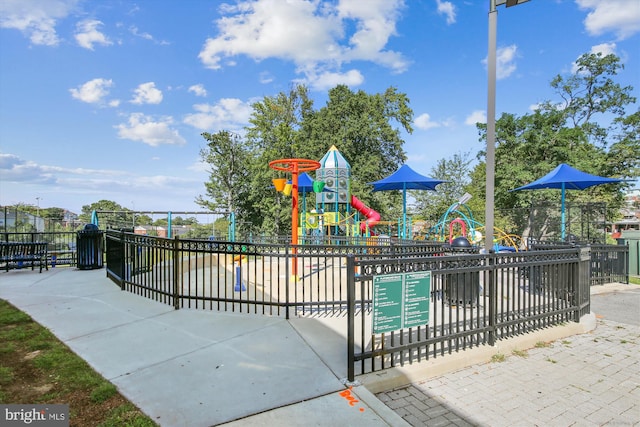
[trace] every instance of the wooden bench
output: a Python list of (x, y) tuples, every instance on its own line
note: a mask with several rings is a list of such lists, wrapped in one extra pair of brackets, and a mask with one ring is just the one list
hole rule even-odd
[(4, 263), (4, 269), (8, 272), (10, 268), (15, 269), (21, 269), (25, 263), (30, 263), (33, 271), (36, 264), (39, 266), (39, 271), (41, 274), (43, 266), (48, 270), (47, 259), (47, 250), (48, 244), (45, 242), (0, 242), (0, 263)]

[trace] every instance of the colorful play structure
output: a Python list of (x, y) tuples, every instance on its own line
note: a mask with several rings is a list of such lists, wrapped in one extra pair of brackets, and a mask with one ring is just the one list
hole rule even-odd
[[(435, 225), (428, 230), (425, 235), (425, 239), (439, 241), (451, 242), (458, 237), (466, 237), (472, 244), (479, 245), (484, 239), (483, 233), (485, 226), (474, 219), (472, 212), (463, 201), (471, 197), (466, 193), (461, 200), (451, 205)], [(517, 252), (525, 248), (524, 243), (521, 237), (517, 235), (508, 233), (494, 226), (493, 241), (495, 252)]]
[[(272, 169), (291, 175), (291, 179), (283, 178), (275, 178), (273, 182), (275, 189), (292, 198), (292, 222), (291, 243), (297, 244), (300, 236), (364, 236), (369, 237), (384, 234), (391, 235), (391, 222), (381, 220), (380, 213), (369, 207), (351, 192), (351, 166), (335, 146), (332, 146), (319, 162), (307, 159), (283, 159), (272, 161), (269, 165)], [(465, 204), (470, 196), (466, 195), (457, 202), (451, 205), (437, 223), (419, 238), (451, 243), (456, 238), (462, 236), (468, 239), (470, 243), (477, 245), (483, 240), (484, 226), (474, 219), (471, 211)], [(494, 232), (494, 244), (496, 251), (516, 251), (523, 249), (520, 237), (506, 233), (496, 228)], [(411, 238), (411, 219), (407, 220), (403, 209), (403, 218), (397, 222), (397, 237)], [(415, 185), (404, 187), (411, 189), (434, 189), (439, 182), (428, 177), (426, 182), (410, 182)], [(309, 191), (315, 193), (315, 206), (308, 210), (306, 204), (306, 195)], [(315, 181), (305, 172), (315, 171), (316, 177)], [(299, 207), (299, 195), (301, 191), (303, 204)], [(384, 225), (388, 225), (388, 230), (384, 230)]]
[[(374, 234), (372, 229), (380, 220), (380, 214), (352, 194), (350, 186), (351, 178), (351, 166), (336, 147), (332, 146), (319, 162), (306, 159), (281, 159), (270, 162), (269, 166), (274, 170), (292, 174), (290, 182), (285, 178), (275, 178), (273, 183), (276, 190), (292, 197), (292, 243), (296, 245), (299, 236), (311, 235), (316, 236), (326, 235), (367, 236)], [(307, 212), (306, 205), (305, 191), (313, 190), (316, 196), (315, 207)], [(316, 177), (315, 181), (303, 172), (316, 170)], [(301, 212), (299, 205), (299, 193), (303, 190), (303, 208)]]

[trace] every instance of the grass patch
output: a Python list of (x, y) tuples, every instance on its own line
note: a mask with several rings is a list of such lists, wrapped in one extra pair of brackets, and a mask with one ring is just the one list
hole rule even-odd
[(117, 388), (109, 382), (105, 381), (92, 390), (90, 397), (92, 401), (96, 403), (106, 402), (110, 398), (118, 394)]
[(523, 358), (527, 358), (528, 356), (528, 352), (525, 350), (517, 350), (517, 349), (512, 351), (512, 354), (519, 357)]
[(640, 285), (640, 277), (634, 276), (629, 276), (629, 284), (631, 284)]
[(551, 343), (549, 342), (538, 341), (535, 345), (535, 348), (546, 348), (551, 347)]
[(0, 300), (0, 392), (0, 404), (33, 404), (60, 403), (69, 405), (70, 426), (132, 426), (147, 427), (158, 425), (123, 397), (114, 385), (104, 379), (49, 331), (34, 321), (28, 316), (4, 300)]
[(132, 427), (146, 427), (154, 425), (150, 420), (139, 417), (139, 412), (136, 407), (130, 404), (124, 404), (110, 411), (105, 420), (96, 425), (99, 427), (119, 427), (123, 426)]
[(499, 354), (494, 354), (491, 358), (491, 362), (494, 363), (503, 362), (506, 360), (506, 356), (503, 354), (497, 353)]

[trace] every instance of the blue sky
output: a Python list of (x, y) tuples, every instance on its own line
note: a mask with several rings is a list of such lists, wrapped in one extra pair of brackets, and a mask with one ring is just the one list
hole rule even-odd
[[(203, 193), (208, 174), (198, 155), (205, 144), (201, 132), (239, 131), (248, 123), (252, 103), (288, 90), (295, 81), (309, 85), (316, 109), (323, 107), (329, 89), (338, 84), (376, 94), (391, 86), (408, 95), (415, 119), (413, 135), (404, 135), (409, 167), (428, 176), (439, 159), (481, 149), (475, 123), (486, 121), (487, 89), (486, 66), (489, 0), (446, 1), (442, 0), (227, 0), (0, 0), (0, 205), (21, 203), (64, 208), (80, 213), (82, 206), (107, 198), (131, 209), (150, 211), (201, 211), (193, 200)], [(567, 75), (580, 54), (599, 51), (618, 55), (626, 67), (616, 80), (621, 84), (634, 86), (633, 94), (640, 99), (640, 2), (636, 0), (533, 0), (513, 8), (499, 7), (497, 31), (498, 59), (496, 117), (506, 112), (523, 116), (540, 101), (556, 99), (548, 83), (558, 74)]]

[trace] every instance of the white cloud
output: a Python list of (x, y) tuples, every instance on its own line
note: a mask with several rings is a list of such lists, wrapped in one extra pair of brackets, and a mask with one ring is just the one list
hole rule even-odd
[(118, 130), (118, 137), (122, 139), (129, 139), (135, 141), (140, 141), (151, 146), (158, 146), (162, 144), (175, 145), (182, 145), (187, 142), (180, 135), (177, 130), (170, 128), (173, 122), (172, 118), (167, 117), (156, 120), (141, 113), (134, 113), (129, 116), (128, 124), (121, 124), (114, 127)]
[(456, 9), (454, 4), (450, 2), (446, 1), (436, 0), (438, 14), (445, 15), (447, 24), (452, 24), (456, 22)]
[(13, 154), (0, 153), (0, 179), (4, 182), (55, 183), (59, 181), (61, 175), (66, 175), (70, 174), (84, 177), (101, 175), (102, 176), (115, 176), (122, 175), (122, 171), (116, 171), (89, 169), (79, 167), (73, 168), (65, 168), (57, 166), (44, 165), (38, 164), (32, 161), (27, 161)]
[(153, 40), (153, 36), (152, 35), (146, 32), (140, 32), (138, 28), (135, 26), (129, 26), (129, 31), (134, 35), (138, 37), (142, 38), (146, 40)]
[(196, 113), (187, 115), (184, 120), (185, 123), (201, 130), (206, 130), (212, 132), (216, 132), (220, 130), (229, 130), (240, 129), (249, 123), (250, 116), (253, 110), (250, 102), (245, 103), (238, 99), (232, 98), (220, 99), (217, 104), (213, 105), (207, 104), (197, 104), (193, 106)]
[[(389, 39), (396, 32), (395, 25), (403, 0), (342, 0), (336, 6), (326, 2), (296, 0), (292, 1), (266, 0), (247, 1), (243, 0), (234, 5), (226, 4), (219, 11), (226, 16), (217, 21), (219, 36), (207, 39), (199, 55), (200, 59), (207, 68), (216, 69), (233, 65), (235, 56), (244, 55), (258, 61), (268, 58), (276, 58), (296, 63), (298, 73), (320, 68), (337, 75), (354, 75), (340, 71), (342, 63), (361, 60), (375, 62), (398, 72), (406, 70), (408, 63), (400, 53), (384, 49)], [(346, 35), (347, 28), (356, 28), (352, 35)], [(304, 76), (308, 80), (314, 80), (308, 76)]]
[(598, 53), (602, 53), (604, 57), (605, 56), (611, 54), (616, 54), (616, 43), (601, 43), (603, 44), (596, 45), (591, 48), (591, 53), (597, 54)]
[(105, 46), (111, 45), (113, 43), (102, 33), (97, 29), (104, 24), (98, 20), (84, 20), (76, 24), (76, 31), (75, 38), (78, 44), (82, 47), (93, 51), (95, 43)]
[(355, 24), (357, 30), (351, 37), (348, 45), (343, 47), (344, 57), (340, 60), (362, 60), (376, 62), (397, 72), (404, 72), (409, 64), (399, 53), (383, 49), (391, 36), (396, 35), (396, 28), (395, 24), (400, 15), (399, 11), (404, 5), (403, 0), (371, 0), (364, 2), (360, 0), (341, 0), (338, 5), (342, 26)]
[(201, 84), (196, 84), (198, 85), (193, 85), (188, 88), (188, 92), (191, 92), (200, 97), (205, 97), (207, 96), (207, 92), (203, 85)]
[(42, 183), (50, 181), (52, 175), (48, 174), (44, 174), (41, 168), (33, 162), (24, 160), (12, 154), (0, 153), (0, 177), (2, 181), (6, 183), (11, 182), (15, 183), (17, 182), (30, 181)]
[[(136, 207), (145, 206), (150, 210), (155, 202), (154, 210), (166, 209), (166, 201), (170, 200), (177, 206), (188, 204), (195, 198), (194, 188), (201, 188), (203, 180), (199, 177), (189, 178), (161, 175), (139, 175), (124, 170), (104, 169), (95, 169), (79, 167), (72, 168), (43, 164), (25, 160), (13, 154), (0, 153), (0, 181), (20, 184), (9, 187), (0, 194), (0, 204), (8, 204), (23, 203), (27, 194), (44, 195), (47, 202), (80, 213), (81, 205), (77, 198), (88, 201), (96, 201), (102, 199), (118, 201), (125, 206), (131, 202), (131, 194), (135, 195)], [(160, 193), (164, 195), (159, 203), (155, 196)], [(200, 173), (190, 166), (186, 169), (195, 173)]]
[[(616, 49), (616, 43), (601, 43), (603, 44), (596, 45), (592, 47), (590, 53), (595, 54), (601, 53), (604, 56), (611, 54), (616, 54), (617, 56)], [(573, 62), (571, 72), (575, 74), (578, 72), (578, 67), (576, 62)]]
[(55, 28), (58, 20), (65, 18), (72, 12), (79, 0), (19, 0), (7, 1), (0, 1), (0, 28), (15, 29), (20, 31), (29, 38), (34, 45), (40, 45), (53, 46), (58, 45), (60, 41)]
[(361, 85), (364, 81), (364, 76), (357, 70), (350, 70), (344, 73), (336, 72), (324, 72), (317, 74), (314, 71), (310, 70), (306, 73), (306, 78), (298, 80), (300, 83), (304, 83), (315, 90), (324, 91), (334, 87), (337, 85), (342, 84), (352, 87)]
[(270, 73), (266, 71), (262, 72), (261, 71), (259, 78), (260, 83), (265, 84), (271, 83), (274, 79), (273, 75)]
[(134, 91), (134, 98), (130, 102), (134, 104), (158, 104), (162, 102), (163, 96), (162, 92), (156, 88), (154, 82), (148, 82), (139, 85)]
[(476, 110), (471, 113), (465, 120), (465, 125), (475, 126), (477, 122), (478, 123), (487, 123), (486, 112), (482, 110)]
[[(515, 72), (516, 68), (515, 60), (517, 57), (517, 45), (511, 45), (505, 47), (497, 48), (496, 53), (496, 79), (499, 80), (508, 77)], [(482, 62), (486, 67), (488, 60), (486, 56), (482, 61)]]
[[(114, 85), (111, 79), (96, 78), (83, 84), (77, 88), (73, 88), (69, 90), (73, 98), (83, 102), (95, 104), (101, 102), (109, 93), (108, 89)], [(112, 107), (113, 100), (109, 103)]]
[(141, 32), (138, 27), (134, 26), (130, 26), (129, 28), (129, 32), (135, 36), (141, 38), (145, 40), (148, 40), (160, 45), (169, 45), (170, 43), (164, 40), (159, 40), (161, 41), (156, 40), (150, 33), (146, 32)]
[(619, 40), (623, 40), (632, 36), (640, 30), (640, 3), (636, 0), (576, 0), (576, 2), (581, 9), (587, 9), (591, 10), (584, 21), (585, 27), (587, 31), (590, 35), (597, 36), (609, 32), (613, 32)]
[(418, 129), (427, 130), (433, 128), (439, 127), (442, 125), (438, 123), (433, 121), (432, 122), (430, 115), (427, 113), (423, 113), (415, 118), (414, 123), (414, 124)]

